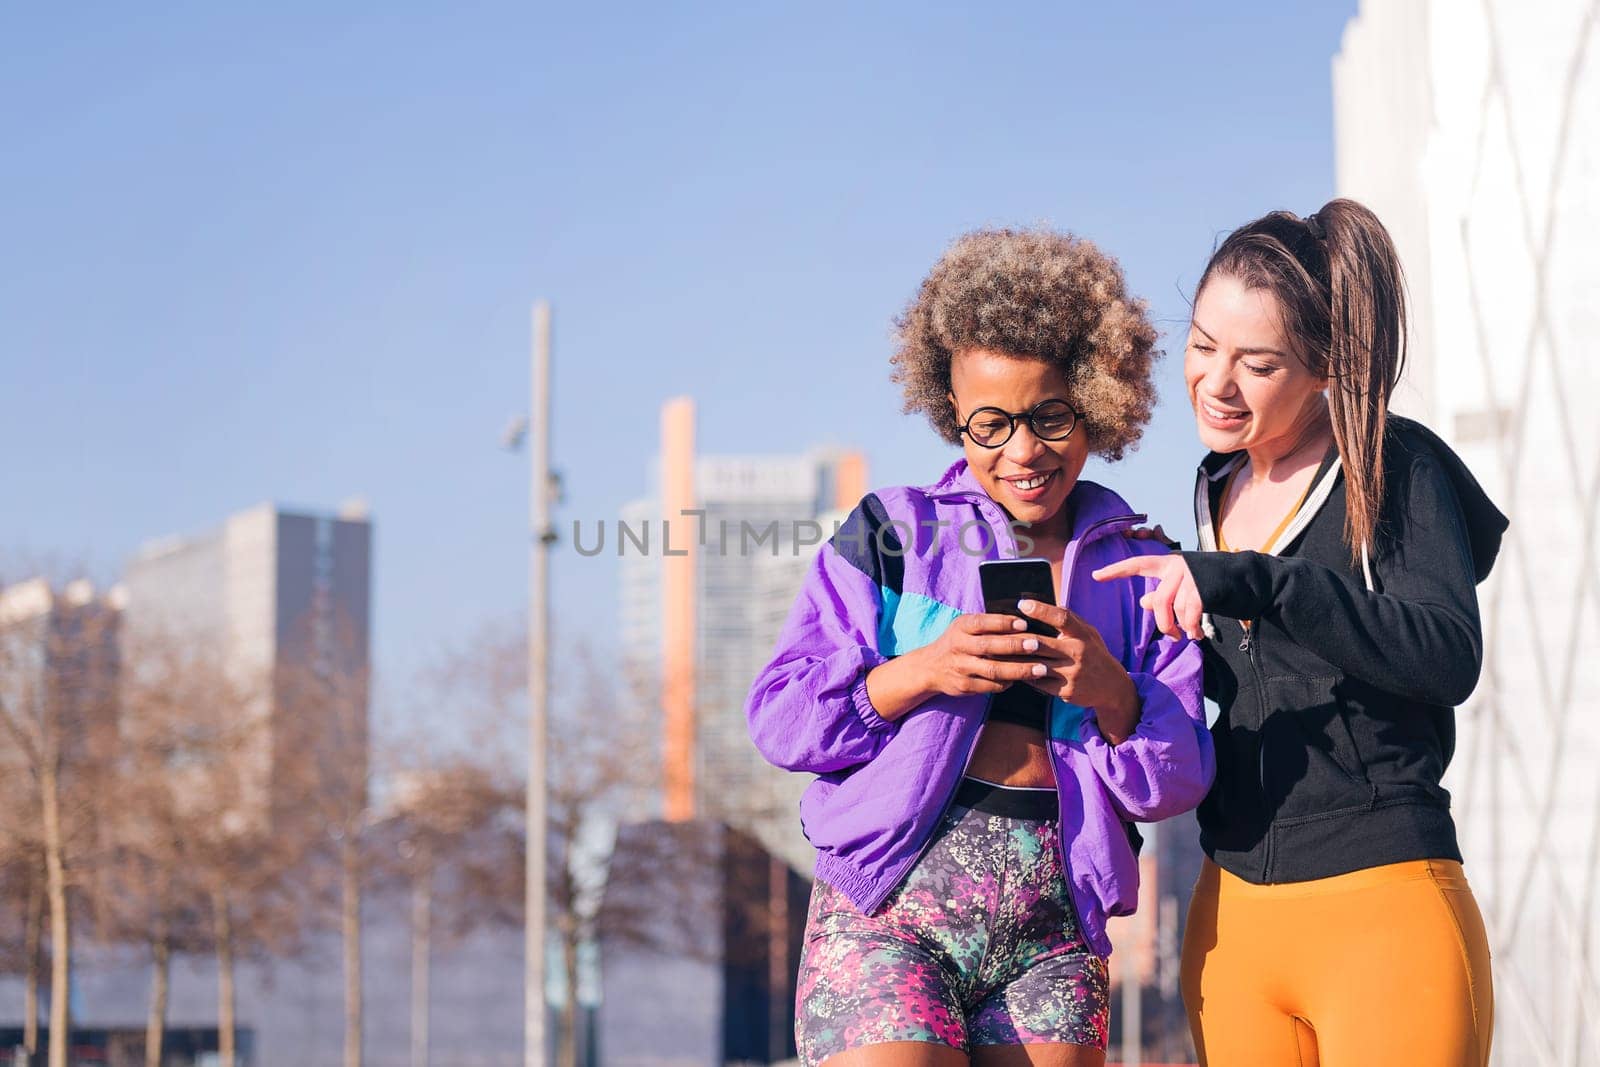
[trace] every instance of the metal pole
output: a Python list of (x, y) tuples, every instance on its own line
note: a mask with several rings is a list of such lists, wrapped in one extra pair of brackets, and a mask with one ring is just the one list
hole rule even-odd
[(529, 427), (531, 458), (531, 537), (529, 631), (529, 746), (526, 800), (525, 973), (525, 1067), (545, 1067), (547, 1046), (545, 995), (546, 863), (546, 752), (548, 685), (548, 558), (551, 541), (549, 448), (550, 402), (550, 307), (542, 299), (534, 305), (532, 315), (533, 336), (531, 398)]
[(412, 898), (411, 1025), (411, 1067), (429, 1067), (429, 1034), (431, 942), (431, 904), (433, 871), (431, 854), (423, 857), (420, 871), (413, 873)]

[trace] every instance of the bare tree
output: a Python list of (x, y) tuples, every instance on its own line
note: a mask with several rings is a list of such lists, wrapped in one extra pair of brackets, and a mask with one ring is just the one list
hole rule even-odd
[(243, 956), (291, 953), (298, 945), (305, 908), (297, 875), (305, 849), (295, 827), (276, 820), (272, 802), (275, 759), (274, 672), (222, 661), (204, 641), (146, 628), (125, 642), (122, 788), (127, 808), (117, 826), (125, 879), (143, 869), (153, 876), (141, 894), (124, 905), (124, 937), (142, 936), (151, 949), (154, 975), (145, 1057), (158, 1056), (164, 1025), (167, 965), (174, 950), (210, 951), (217, 961), (219, 1057), (223, 1067), (237, 1063), (236, 965)]
[[(38, 850), (8, 835), (0, 838), (0, 907), (6, 915), (21, 917), (21, 922), (0, 924), (0, 972), (22, 975), (24, 988), (23, 1047), (31, 1058), (38, 1050), (39, 990), (44, 932), (45, 883), (43, 858)], [(26, 799), (26, 790), (17, 787), (26, 783), (22, 776), (0, 776), (0, 808), (15, 812)]]
[[(298, 877), (303, 845), (293, 837), (242, 807), (230, 805), (205, 822), (190, 838), (196, 879), (208, 909), (210, 947), (217, 961), (219, 1050), (220, 1067), (237, 1067), (236, 965), (241, 958), (292, 955), (299, 950), (307, 902)], [(241, 758), (236, 751), (232, 760), (222, 761), (213, 769), (221, 780), (229, 776), (227, 768)]]
[(202, 860), (216, 858), (200, 844), (217, 834), (212, 825), (219, 817), (242, 821), (247, 803), (240, 790), (236, 811), (219, 815), (210, 805), (213, 780), (246, 762), (253, 733), (251, 694), (229, 678), (210, 655), (173, 635), (145, 632), (124, 643), (121, 700), (120, 752), (115, 775), (107, 784), (116, 797), (105, 823), (115, 843), (100, 892), (109, 920), (108, 938), (122, 943), (143, 945), (151, 955), (151, 988), (145, 1040), (145, 1067), (159, 1067), (164, 1046), (171, 959), (175, 953), (208, 951), (214, 947), (214, 899), (206, 888)]
[(259, 664), (221, 654), (211, 634), (165, 630), (147, 618), (124, 643), (123, 721), (119, 813), (116, 820), (115, 937), (149, 945), (153, 967), (146, 1061), (158, 1063), (163, 1039), (168, 965), (173, 951), (210, 951), (217, 964), (219, 1055), (224, 1067), (237, 1062), (236, 966), (243, 958), (292, 956), (317, 916), (331, 901), (343, 934), (346, 987), (345, 1063), (359, 1067), (361, 1051), (360, 925), (362, 856), (367, 794), (365, 649), (352, 652), (339, 633), (282, 634), (279, 655)]
[(331, 913), (339, 931), (344, 979), (344, 1067), (360, 1067), (362, 1060), (362, 903), (366, 874), (366, 838), (370, 829), (370, 759), (368, 755), (368, 680), (364, 666), (307, 655), (278, 664), (274, 778), (280, 802), (274, 805), (274, 825), (296, 837), (305, 847), (302, 870), (318, 912)]
[(48, 1057), (49, 1067), (66, 1067), (70, 1035), (69, 1002), (72, 932), (71, 894), (93, 864), (96, 788), (115, 730), (116, 611), (95, 597), (87, 581), (72, 582), (60, 594), (41, 578), (0, 590), (0, 734), (8, 743), (10, 760), (21, 783), (17, 806), (0, 814), (12, 852), (42, 859), (44, 906), (48, 918), (51, 959), (51, 994)]
[[(130, 807), (124, 816), (128, 824), (117, 836), (126, 843), (119, 847), (101, 886), (106, 902), (105, 939), (124, 944), (142, 946), (150, 955), (151, 981), (146, 1023), (144, 1061), (147, 1067), (160, 1067), (164, 1047), (172, 957), (178, 953), (204, 951), (209, 944), (205, 905), (185, 868), (181, 841), (165, 836), (164, 821), (157, 813)], [(123, 792), (120, 797), (132, 806), (150, 803)]]
[(293, 653), (279, 665), (276, 678), (274, 822), (281, 829), (289, 829), (305, 845), (305, 868), (314, 897), (337, 916), (344, 978), (344, 1067), (361, 1067), (363, 1047), (362, 908), (367, 853), (366, 842), (372, 819), (369, 809), (370, 783), (369, 671), (365, 647), (358, 646), (353, 629), (336, 620), (331, 632), (292, 635)]
[[(575, 1067), (584, 948), (605, 939), (655, 945), (672, 936), (671, 925), (658, 922), (662, 901), (687, 912), (700, 905), (683, 875), (706, 861), (703, 835), (667, 833), (613, 856), (617, 825), (654, 809), (658, 739), (652, 710), (619, 699), (612, 673), (600, 667), (581, 645), (560, 658), (549, 722), (547, 800), (548, 922), (560, 949), (564, 994), (557, 1030), (557, 1065)], [(526, 641), (515, 627), (488, 627), (462, 649), (448, 655), (433, 680), (451, 720), (465, 730), (472, 752), (521, 754), (526, 727)], [(525, 780), (521, 766), (482, 767), (512, 789), (501, 816), (485, 823), (479, 834), (486, 845), (461, 858), (454, 911), (519, 927), (523, 921), (526, 832), (518, 799)], [(639, 898), (624, 894), (607, 899), (607, 879), (647, 888)], [(684, 951), (703, 952), (706, 946), (683, 945)]]
[(398, 883), (409, 890), (411, 946), (411, 1059), (414, 1067), (426, 1067), (429, 1055), (429, 994), (436, 913), (440, 913), (442, 939), (457, 940), (479, 927), (505, 921), (495, 910), (482, 908), (475, 894), (462, 888), (475, 880), (461, 875), (498, 850), (501, 830), (520, 815), (521, 791), (471, 753), (438, 752), (421, 737), (397, 746), (384, 817), (374, 827), (369, 853), (373, 880), (379, 884)]

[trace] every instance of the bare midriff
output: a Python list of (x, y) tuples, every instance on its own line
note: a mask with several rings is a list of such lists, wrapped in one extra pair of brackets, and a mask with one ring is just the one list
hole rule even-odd
[(997, 722), (985, 725), (967, 769), (968, 775), (1002, 784), (1023, 787), (1054, 787), (1056, 783), (1051, 766), (1046, 738), (1043, 732), (1017, 723)]

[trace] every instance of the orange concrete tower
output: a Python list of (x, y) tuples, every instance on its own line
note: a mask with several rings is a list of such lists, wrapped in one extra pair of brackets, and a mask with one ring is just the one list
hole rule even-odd
[(851, 451), (840, 454), (836, 461), (835, 496), (833, 507), (847, 512), (855, 506), (867, 492), (867, 466), (865, 456), (859, 451)]
[(695, 742), (697, 729), (695, 703), (697, 529), (694, 518), (681, 513), (695, 507), (695, 412), (692, 397), (679, 397), (666, 402), (661, 414), (662, 600), (662, 705), (664, 725), (663, 814), (667, 820), (682, 821), (695, 817)]

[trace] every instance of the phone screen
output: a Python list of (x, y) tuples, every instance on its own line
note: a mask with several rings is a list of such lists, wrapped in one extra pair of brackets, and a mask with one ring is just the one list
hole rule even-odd
[(1056, 603), (1052, 572), (1049, 562), (1042, 558), (991, 560), (980, 563), (980, 580), (986, 612), (1005, 614), (1027, 619), (1029, 632), (1045, 636), (1057, 636), (1058, 630), (1044, 622), (1024, 616), (1016, 604), (1022, 599), (1033, 599), (1052, 605)]

